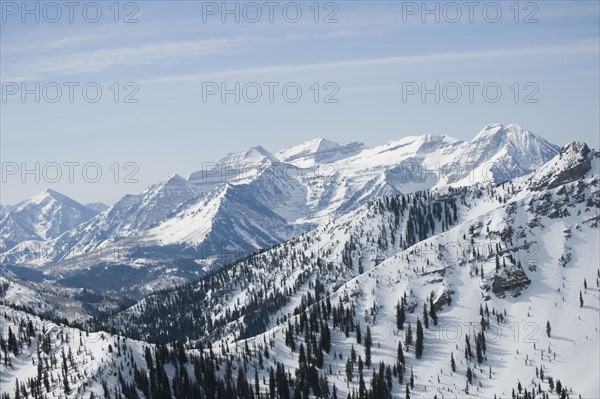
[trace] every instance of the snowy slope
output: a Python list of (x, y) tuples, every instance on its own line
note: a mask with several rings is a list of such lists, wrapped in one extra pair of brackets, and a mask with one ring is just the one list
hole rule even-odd
[(91, 392), (98, 396), (104, 395), (103, 383), (110, 388), (110, 393), (115, 394), (114, 388), (119, 385), (118, 368), (125, 370), (120, 375), (125, 381), (132, 382), (134, 378), (133, 363), (140, 367), (145, 365), (144, 352), (145, 343), (128, 340), (102, 332), (87, 333), (79, 329), (67, 327), (0, 304), (0, 336), (5, 344), (8, 340), (10, 328), (13, 335), (19, 335), (19, 339), (26, 338), (19, 348), (17, 354), (5, 351), (4, 356), (8, 355), (10, 362), (7, 366), (3, 361), (0, 365), (0, 392), (9, 394), (15, 398), (15, 385), (22, 386), (31, 395), (32, 388), (29, 383), (37, 379), (45, 396), (51, 398), (67, 397), (74, 398), (89, 397)]

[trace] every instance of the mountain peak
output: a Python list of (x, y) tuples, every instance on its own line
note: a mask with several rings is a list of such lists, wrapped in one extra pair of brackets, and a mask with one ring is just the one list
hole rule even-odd
[(585, 143), (579, 142), (571, 142), (561, 148), (560, 153), (551, 160), (536, 171), (529, 179), (529, 185), (532, 190), (537, 191), (544, 189), (552, 189), (559, 186), (582, 178), (595, 166), (592, 162), (594, 157), (599, 159), (600, 155), (597, 151), (593, 152)]
[(303, 167), (308, 167), (312, 166), (316, 163), (330, 163), (356, 154), (364, 148), (364, 143), (354, 142), (342, 144), (323, 138), (314, 138), (298, 145), (287, 148), (276, 153), (277, 158), (284, 162), (292, 162), (298, 166)]
[(574, 141), (567, 144), (561, 148), (560, 152), (560, 156), (563, 157), (569, 154), (579, 154), (583, 156), (583, 157), (587, 157), (591, 150), (586, 143)]
[(485, 138), (496, 137), (506, 137), (509, 135), (527, 135), (532, 133), (521, 126), (515, 123), (510, 123), (506, 125), (499, 123), (493, 123), (485, 126), (475, 137), (472, 141), (480, 140)]
[(166, 184), (179, 183), (183, 183), (187, 182), (185, 178), (184, 178), (178, 174), (174, 173), (165, 179), (164, 182)]
[(61, 202), (69, 201), (76, 201), (69, 197), (54, 190), (49, 188), (47, 188), (39, 193), (31, 197), (26, 201), (34, 203), (39, 204), (45, 201), (50, 200)]

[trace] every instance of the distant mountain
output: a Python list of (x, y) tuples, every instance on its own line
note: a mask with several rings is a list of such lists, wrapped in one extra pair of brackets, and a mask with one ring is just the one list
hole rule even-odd
[[(443, 135), (412, 136), (371, 148), (359, 143), (339, 144), (323, 139), (315, 139), (273, 154), (260, 146), (241, 152), (229, 154), (218, 162), (203, 165), (202, 170), (191, 174), (187, 179), (175, 175), (149, 188), (142, 194), (125, 196), (107, 210), (48, 242), (49, 254), (34, 258), (28, 254), (11, 252), (4, 255), (5, 262), (27, 266), (40, 267), (48, 274), (68, 278), (84, 273), (90, 273), (91, 268), (117, 264), (126, 269), (126, 275), (136, 275), (136, 284), (130, 284), (130, 278), (123, 277), (123, 284), (129, 287), (168, 285), (183, 278), (192, 278), (259, 249), (271, 247), (347, 213), (375, 198), (388, 195), (452, 186), (456, 187), (481, 183), (500, 183), (529, 173), (556, 155), (559, 149), (542, 138), (515, 124), (505, 125), (494, 124), (486, 127), (471, 141), (465, 142)], [(155, 271), (166, 266), (173, 274), (169, 277)], [(27, 237), (27, 231), (22, 231), (20, 236)]]
[(97, 212), (98, 213), (100, 213), (109, 208), (109, 206), (101, 202), (95, 202), (91, 203), (85, 204), (85, 206)]
[(58, 237), (65, 232), (94, 217), (97, 212), (60, 193), (50, 189), (46, 189), (39, 194), (9, 208), (2, 215), (0, 222), (0, 243), (3, 248), (9, 249), (25, 241), (48, 241)]

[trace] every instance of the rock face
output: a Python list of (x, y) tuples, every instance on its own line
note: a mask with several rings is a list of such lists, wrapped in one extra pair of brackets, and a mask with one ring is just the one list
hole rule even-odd
[(530, 285), (531, 281), (523, 270), (517, 270), (513, 272), (507, 272), (505, 276), (498, 275), (494, 276), (492, 283), (492, 290), (497, 297), (504, 298), (508, 295), (514, 297), (518, 297), (524, 289), (525, 289)]
[(579, 179), (592, 169), (592, 160), (599, 157), (597, 152), (592, 152), (585, 143), (576, 142), (572, 142), (561, 149), (560, 154), (533, 175), (529, 186), (532, 190), (537, 191), (555, 188), (559, 186)]
[(433, 302), (434, 307), (436, 311), (440, 311), (446, 305), (450, 305), (452, 301), (452, 295), (454, 294), (454, 290), (449, 289), (445, 291), (438, 297), (438, 299)]

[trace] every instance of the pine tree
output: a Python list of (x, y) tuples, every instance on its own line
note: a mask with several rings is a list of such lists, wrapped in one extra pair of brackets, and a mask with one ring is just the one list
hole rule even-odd
[(473, 375), (472, 371), (470, 367), (467, 368), (466, 376), (468, 384), (471, 384), (472, 386), (472, 379)]
[(347, 381), (350, 382), (352, 381), (353, 369), (353, 364), (350, 358), (349, 357), (346, 363), (346, 373)]
[(429, 319), (427, 307), (427, 304), (424, 304), (423, 309), (423, 323), (426, 329), (427, 328), (428, 330), (429, 326)]
[(331, 348), (331, 335), (329, 327), (327, 322), (322, 323), (321, 334), (321, 338), (320, 336), (321, 346), (322, 350), (326, 352), (327, 353), (329, 353)]
[(411, 324), (409, 322), (407, 333), (406, 331), (404, 346), (407, 348), (411, 345), (413, 341)]
[(552, 336), (551, 335), (551, 326), (549, 322), (550, 321), (547, 321), (546, 328), (546, 332), (548, 337)]
[(19, 347), (15, 336), (10, 326), (8, 328), (8, 342), (7, 340), (8, 349), (13, 352), (15, 356), (19, 356)]
[(562, 390), (562, 384), (560, 380), (556, 380), (555, 387), (557, 395), (558, 394), (560, 394)]
[(402, 299), (402, 305), (399, 301), (396, 306), (396, 325), (398, 330), (403, 330), (405, 321), (404, 303), (404, 299)]
[(479, 335), (476, 338), (476, 354), (478, 363), (481, 364), (483, 361), (483, 356), (482, 341)]
[(582, 292), (580, 290), (579, 295), (580, 307), (583, 307), (584, 305), (584, 301), (582, 296)]
[(365, 364), (369, 369), (371, 365), (371, 350), (372, 340), (370, 327), (367, 324), (365, 339)]
[(415, 349), (415, 357), (419, 360), (422, 356), (423, 351), (424, 343), (423, 329), (421, 321), (417, 318), (416, 338)]
[(438, 322), (437, 312), (433, 300), (433, 291), (430, 296), (430, 304), (429, 308), (430, 316), (433, 322), (433, 324), (437, 326)]
[(450, 364), (451, 362), (451, 368), (452, 372), (456, 372), (456, 364), (453, 356), (453, 352), (451, 352), (451, 359)]
[(470, 341), (469, 337), (466, 333), (465, 338), (465, 356), (466, 360), (468, 360), (472, 359), (472, 353)]
[(399, 369), (403, 368), (404, 364), (405, 363), (403, 350), (401, 341), (399, 341), (398, 344), (397, 355), (397, 359), (398, 367)]

